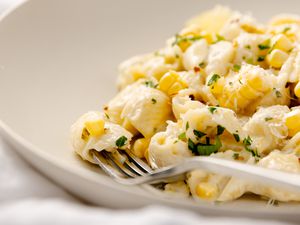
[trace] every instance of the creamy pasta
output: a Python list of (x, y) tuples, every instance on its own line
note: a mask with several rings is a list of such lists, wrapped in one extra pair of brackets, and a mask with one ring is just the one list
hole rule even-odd
[[(300, 17), (296, 15), (277, 15), (265, 24), (257, 22), (252, 16), (238, 12), (222, 6), (216, 7), (199, 15), (188, 21), (183, 29), (167, 41), (164, 47), (155, 52), (131, 58), (120, 65), (117, 83), (119, 93), (105, 105), (103, 112), (89, 112), (80, 117), (71, 130), (73, 149), (85, 160), (95, 163), (90, 153), (91, 150), (112, 152), (118, 149), (129, 149), (136, 156), (144, 160), (154, 169), (176, 164), (194, 156), (206, 156), (234, 161), (292, 173), (300, 173), (299, 159), (300, 155), (300, 46)], [(191, 196), (197, 200), (214, 201), (229, 201), (239, 198), (248, 192), (262, 197), (282, 201), (300, 201), (300, 195), (249, 181), (200, 170), (188, 172), (185, 180), (180, 180), (165, 185), (165, 192), (186, 197)]]

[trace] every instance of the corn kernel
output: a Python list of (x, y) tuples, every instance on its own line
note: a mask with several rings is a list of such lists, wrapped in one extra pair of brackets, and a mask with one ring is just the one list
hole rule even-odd
[(177, 94), (179, 91), (187, 87), (187, 85), (180, 77), (176, 72), (172, 71), (171, 71), (167, 73), (160, 79), (158, 88), (166, 93), (170, 96)]
[(133, 146), (133, 149), (132, 150), (134, 155), (140, 158), (144, 158), (146, 149), (148, 148), (150, 140), (145, 138), (141, 138), (136, 140)]
[(300, 98), (300, 82), (298, 82), (294, 89), (294, 92), (297, 97)]
[(272, 45), (274, 49), (279, 49), (283, 51), (287, 52), (293, 48), (293, 45), (291, 41), (283, 34), (279, 34), (275, 36), (274, 36), (271, 41), (271, 45)]
[(222, 94), (225, 83), (225, 81), (224, 77), (222, 77), (218, 79), (214, 84), (210, 86), (211, 93), (215, 94), (213, 95), (218, 95)]
[(184, 89), (184, 87), (181, 83), (177, 82), (175, 82), (168, 90), (167, 92), (169, 96), (172, 96), (177, 94), (180, 90)]
[(218, 194), (218, 188), (216, 184), (212, 184), (207, 182), (200, 182), (196, 187), (196, 193), (199, 198), (208, 200), (216, 198)]
[(134, 135), (138, 133), (138, 131), (131, 123), (127, 118), (125, 118), (122, 124), (123, 127), (132, 134)]
[(295, 110), (288, 113), (285, 118), (285, 123), (288, 128), (289, 134), (289, 136), (293, 136), (298, 132), (300, 131), (300, 110)]
[(274, 49), (268, 56), (267, 54), (267, 61), (269, 64), (271, 66), (278, 69), (281, 68), (281, 67), (287, 59), (289, 55), (283, 51), (278, 49)]
[(260, 96), (260, 92), (254, 89), (249, 85), (248, 84), (247, 82), (246, 84), (241, 86), (239, 90), (239, 93), (246, 99), (251, 100), (255, 99)]
[(246, 83), (252, 87), (254, 89), (261, 92), (266, 92), (270, 90), (270, 87), (268, 83), (265, 83), (261, 76), (249, 74), (247, 77), (247, 81)]
[(163, 91), (166, 92), (167, 92), (168, 89), (175, 83), (178, 78), (178, 74), (177, 73), (169, 72), (167, 73), (160, 79), (158, 88)]
[(88, 121), (85, 123), (85, 127), (88, 132), (91, 136), (99, 136), (103, 134), (104, 132), (104, 124), (105, 124), (104, 120), (100, 119), (98, 120), (92, 121)]

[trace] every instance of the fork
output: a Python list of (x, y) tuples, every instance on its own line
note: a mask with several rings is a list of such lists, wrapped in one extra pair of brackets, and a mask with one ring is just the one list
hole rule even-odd
[(262, 183), (266, 185), (274, 185), (278, 187), (300, 192), (300, 175), (265, 168), (253, 165), (245, 164), (233, 161), (203, 156), (188, 158), (181, 163), (176, 165), (160, 168), (153, 170), (142, 160), (136, 157), (128, 150), (117, 150), (116, 152), (112, 153), (104, 151), (98, 152), (94, 150), (92, 154), (95, 161), (101, 168), (104, 172), (114, 179), (118, 183), (126, 185), (155, 184), (175, 180), (182, 176), (187, 172), (196, 169), (202, 169), (211, 172), (225, 175), (238, 177), (244, 180), (248, 180), (248, 179)]

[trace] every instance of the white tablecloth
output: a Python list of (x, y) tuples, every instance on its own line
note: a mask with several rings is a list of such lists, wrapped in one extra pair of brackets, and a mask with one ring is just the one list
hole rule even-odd
[[(147, 207), (137, 210), (109, 210), (104, 208), (87, 206), (45, 178), (19, 157), (8, 144), (6, 144), (0, 136), (0, 225), (18, 224), (35, 225), (56, 225), (60, 224), (81, 225), (86, 224), (91, 225), (96, 224), (115, 225), (113, 224), (148, 225), (156, 224), (161, 225), (177, 225), (202, 224), (229, 225), (242, 224), (257, 225), (262, 224), (266, 225), (289, 224), (284, 222), (272, 221), (267, 221), (245, 218), (219, 218), (207, 217), (182, 210), (177, 210), (159, 206), (153, 206)], [(0, 12), (18, 2), (22, 0), (0, 0)]]

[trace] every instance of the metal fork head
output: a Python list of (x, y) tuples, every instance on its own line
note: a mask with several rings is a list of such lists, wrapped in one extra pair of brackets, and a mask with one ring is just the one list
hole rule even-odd
[[(184, 175), (169, 177), (166, 180), (166, 177), (162, 170), (156, 171), (153, 170), (142, 160), (133, 155), (129, 150), (116, 150), (115, 152), (111, 152), (103, 151), (99, 152), (95, 151), (92, 151), (93, 158), (103, 171), (119, 183), (127, 185), (134, 185), (148, 183), (154, 184), (176, 181), (179, 179), (183, 179)], [(169, 173), (172, 168), (167, 168), (166, 172)], [(160, 176), (162, 177), (160, 180)]]

